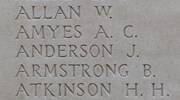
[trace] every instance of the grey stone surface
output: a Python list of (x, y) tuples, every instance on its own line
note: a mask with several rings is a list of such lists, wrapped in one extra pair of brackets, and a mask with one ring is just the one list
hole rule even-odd
[[(180, 40), (179, 42), (180, 34), (180, 0), (0, 0), (0, 100), (82, 100), (86, 99), (87, 100), (179, 100), (180, 96)], [(28, 19), (22, 15), (20, 19), (16, 19), (21, 5), (24, 7), (32, 18), (32, 7), (33, 5), (37, 7), (37, 15), (43, 15), (43, 6), (47, 6), (47, 15), (54, 16), (57, 10), (57, 6), (62, 6), (66, 14), (68, 11), (68, 6), (81, 6), (81, 13), (80, 18), (73, 14), (73, 19), (63, 19), (62, 17), (55, 19)], [(112, 51), (112, 55), (110, 55), (106, 52), (104, 57), (101, 55), (97, 57), (93, 57), (89, 54), (85, 57), (69, 57), (69, 44), (81, 45), (85, 43), (88, 47), (94, 44), (101, 46), (103, 44), (109, 47), (110, 44), (113, 44)], [(34, 39), (26, 39), (24, 35), (20, 35), (19, 39), (16, 38), (21, 24), (24, 25), (30, 35), (32, 31), (32, 25), (60, 25), (59, 30), (56, 34), (56, 39), (51, 39), (51, 31), (45, 29), (47, 39), (41, 39), (37, 37)], [(20, 45), (24, 45), (28, 52), (31, 52), (32, 44), (38, 45), (40, 44), (44, 45), (49, 44), (56, 46), (56, 52), (55, 56), (51, 57), (38, 56), (37, 52), (35, 57), (25, 57), (23, 54), (16, 58)], [(40, 73), (44, 74), (45, 64), (53, 65), (54, 64), (60, 65), (61, 64), (80, 64), (80, 67), (77, 66), (75, 78), (73, 75), (72, 66), (68, 66), (64, 67), (68, 73), (68, 75), (64, 77), (60, 77), (59, 74), (64, 74), (62, 69), (57, 68), (58, 77), (53, 77), (54, 73), (39, 77), (36, 72), (34, 77), (32, 64), (37, 64), (41, 65)], [(63, 25), (81, 25), (80, 31), (83, 35), (79, 38), (63, 38)], [(115, 73), (109, 72), (109, 76), (106, 76), (105, 65), (109, 63), (112, 67), (115, 63), (118, 66), (124, 64), (129, 65), (122, 70), (122, 74), (124, 74), (127, 69), (129, 72), (127, 77), (122, 77), (118, 72), (118, 67)], [(58, 83), (68, 83), (72, 88), (72, 83), (75, 83), (75, 93), (73, 94), (67, 91), (67, 96), (64, 96), (64, 90), (61, 91), (63, 96), (58, 96)], [(98, 16), (97, 12), (94, 6), (103, 6), (101, 5), (107, 6), (111, 4), (112, 8), (108, 17), (104, 16)], [(98, 88), (98, 92), (96, 96), (91, 96), (88, 94), (87, 85), (91, 83), (97, 84)], [(102, 76), (98, 77), (94, 76), (93, 69), (95, 64), (102, 64), (104, 69)], [(61, 44), (66, 44), (66, 51), (62, 53), (67, 55), (67, 57), (57, 57), (57, 45)], [(82, 64), (86, 64), (90, 65), (88, 72), (92, 75), (89, 78), (86, 73), (84, 78), (82, 74)], [(144, 76), (144, 68), (143, 64), (147, 64), (151, 65), (151, 74), (148, 78)], [(129, 35), (137, 35), (137, 37), (130, 38), (124, 37), (123, 28), (127, 25), (133, 25), (133, 27), (129, 27), (127, 33)], [(104, 33), (100, 34), (97, 39), (93, 38), (96, 36), (99, 29), (99, 25), (103, 26), (109, 38), (105, 38)], [(25, 92), (20, 92), (17, 97), (17, 93), (21, 83), (24, 84), (30, 96), (27, 96)], [(111, 85), (111, 89), (110, 94), (104, 91), (100, 83), (104, 83), (107, 87), (109, 82)], [(127, 97), (127, 82), (130, 87), (134, 87), (137, 82), (137, 96), (134, 90), (130, 91)], [(21, 72), (17, 75), (21, 63), (24, 64), (29, 76), (29, 78), (26, 73)], [(33, 83), (41, 83), (38, 88), (38, 96), (35, 96), (34, 88), (30, 84)], [(48, 90), (45, 97), (45, 84), (53, 83), (49, 90), (56, 95), (52, 96)], [(133, 44), (135, 44), (135, 56), (131, 57), (127, 57), (127, 53), (131, 53)], [(76, 86), (79, 83), (83, 83), (82, 88), (83, 87), (85, 94), (81, 96), (76, 95), (82, 93), (82, 90)], [(96, 89), (93, 86), (88, 89), (93, 93)], [(83, 53), (81, 48), (74, 52), (78, 53), (76, 54)], [(155, 96), (153, 96), (153, 83), (155, 83)], [(161, 89), (157, 89), (163, 82), (163, 93)], [(76, 34), (77, 30), (72, 30), (72, 34)], [(97, 72), (101, 72), (101, 69), (95, 69)], [(103, 92), (102, 91), (103, 96), (101, 96), (101, 87)], [(96, 47), (95, 50), (91, 52), (96, 52)], [(101, 49), (101, 54), (103, 52), (100, 46)]]

